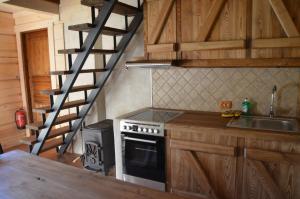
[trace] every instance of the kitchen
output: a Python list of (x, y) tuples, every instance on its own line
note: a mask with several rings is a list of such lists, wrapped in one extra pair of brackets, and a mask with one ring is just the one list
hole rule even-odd
[[(300, 20), (298, 11), (300, 4), (297, 0), (168, 0), (146, 0), (143, 5), (143, 23), (135, 34), (105, 87), (105, 91), (95, 112), (103, 114), (95, 120), (113, 119), (115, 156), (116, 164), (116, 179), (150, 188), (145, 190), (157, 190), (171, 193), (171, 197), (196, 198), (222, 198), (226, 199), (241, 198), (300, 198), (299, 185), (300, 165), (299, 132), (299, 101), (300, 67), (299, 54), (300, 40), (299, 36)], [(81, 136), (78, 134), (72, 146), (73, 153), (84, 153)], [(110, 40), (104, 37), (101, 44), (105, 49), (113, 46)], [(111, 20), (110, 24), (124, 24), (117, 19)], [(71, 38), (64, 47), (71, 47)], [(151, 198), (151, 194), (136, 197)]]

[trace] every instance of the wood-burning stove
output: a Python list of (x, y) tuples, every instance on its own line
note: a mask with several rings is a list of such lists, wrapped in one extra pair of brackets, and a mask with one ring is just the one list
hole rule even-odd
[(84, 127), (82, 132), (85, 150), (82, 159), (83, 164), (85, 168), (91, 170), (101, 172), (105, 175), (108, 175), (109, 170), (115, 163), (114, 141), (113, 124), (113, 120), (105, 120), (100, 122), (93, 124)]

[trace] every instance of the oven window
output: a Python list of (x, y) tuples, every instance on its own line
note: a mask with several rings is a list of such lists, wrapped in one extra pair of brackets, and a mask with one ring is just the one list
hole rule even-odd
[(126, 156), (126, 160), (127, 164), (134, 167), (149, 168), (155, 168), (155, 170), (158, 166), (158, 159), (157, 149), (155, 144), (145, 143), (140, 142), (136, 141), (125, 141)]
[(126, 174), (134, 176), (152, 180), (164, 182), (165, 178), (164, 155), (164, 139), (145, 139), (145, 137), (131, 137), (125, 136), (124, 140), (125, 144), (125, 151), (124, 155), (125, 161), (124, 160), (125, 166), (125, 172)]

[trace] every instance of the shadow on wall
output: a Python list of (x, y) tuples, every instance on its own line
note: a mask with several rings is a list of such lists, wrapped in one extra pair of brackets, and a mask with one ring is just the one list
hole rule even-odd
[[(277, 111), (276, 109), (277, 115), (290, 115), (288, 114), (294, 110), (292, 109), (296, 109), (296, 117), (299, 117), (300, 115), (300, 99), (299, 95), (300, 91), (300, 84), (296, 83), (289, 83), (287, 84), (282, 86), (277, 92), (277, 107), (276, 105)], [(287, 107), (284, 105), (286, 96), (287, 97), (292, 97), (287, 94), (287, 90), (291, 90), (292, 89), (296, 89), (298, 90), (298, 94), (297, 105), (294, 107)]]
[[(285, 116), (290, 115), (290, 113), (295, 111), (294, 109), (296, 109), (296, 114), (295, 116), (298, 117), (300, 116), (300, 99), (299, 94), (298, 94), (297, 105), (294, 107), (290, 106), (286, 106), (286, 100), (284, 100), (288, 97), (292, 97), (294, 96), (290, 96), (288, 91), (291, 90), (297, 89), (299, 91), (298, 93), (300, 93), (300, 84), (296, 83), (287, 83), (289, 84), (282, 85), (282, 87), (277, 91), (275, 99), (276, 100), (275, 107), (275, 114), (278, 116)], [(250, 98), (251, 104), (251, 113), (255, 115), (260, 114), (260, 112), (258, 109), (258, 101), (253, 98)], [(268, 103), (269, 102), (270, 103), (271, 99), (271, 91), (270, 93), (270, 98), (268, 102), (268, 100), (267, 98), (266, 101)], [(270, 106), (270, 104), (266, 104), (268, 105), (266, 106)]]

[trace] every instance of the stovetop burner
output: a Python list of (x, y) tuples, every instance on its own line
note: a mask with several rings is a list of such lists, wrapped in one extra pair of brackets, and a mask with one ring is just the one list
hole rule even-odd
[(176, 111), (169, 111), (153, 109), (149, 109), (145, 111), (132, 116), (127, 118), (127, 119), (131, 120), (148, 122), (163, 123), (165, 123), (182, 114), (182, 112)]
[(184, 112), (156, 109), (149, 108), (140, 112), (123, 119), (120, 122), (120, 131), (123, 132), (138, 134), (150, 135), (155, 136), (164, 136), (164, 127), (165, 123), (177, 117), (183, 113)]

